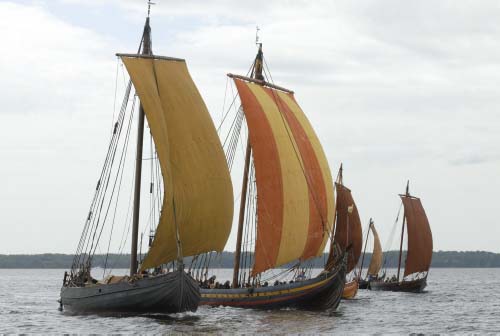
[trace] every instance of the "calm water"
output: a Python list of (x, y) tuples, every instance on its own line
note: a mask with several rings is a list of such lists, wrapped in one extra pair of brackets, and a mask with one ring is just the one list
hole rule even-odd
[[(500, 333), (500, 269), (432, 269), (428, 281), (427, 292), (422, 294), (379, 292), (360, 290), (356, 300), (342, 301), (337, 311), (311, 312), (292, 310), (268, 311), (248, 310), (233, 308), (210, 308), (200, 307), (196, 313), (186, 313), (167, 316), (99, 316), (95, 315), (73, 316), (58, 311), (58, 299), (63, 270), (10, 270), (0, 269), (0, 333), (137, 333), (201, 332), (222, 333), (292, 333), (387, 334), (406, 334), (410, 333), (441, 334)], [(218, 278), (225, 278), (227, 271), (223, 271)]]

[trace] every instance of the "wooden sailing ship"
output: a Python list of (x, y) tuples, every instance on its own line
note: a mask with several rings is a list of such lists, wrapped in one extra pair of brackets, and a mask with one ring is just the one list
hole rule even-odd
[[(379, 272), (382, 266), (383, 253), (378, 233), (375, 227), (373, 220), (370, 218), (369, 224), (366, 236), (360, 268), (359, 289), (369, 289), (369, 282), (371, 281), (378, 280), (379, 276)], [(373, 237), (373, 249), (371, 257), (366, 276), (365, 278), (362, 278), (362, 273), (364, 262), (367, 245), (370, 232), (372, 233)]]
[[(401, 236), (399, 257), (397, 274), (393, 277), (378, 280), (370, 281), (370, 289), (375, 290), (401, 291), (408, 292), (422, 292), (426, 286), (428, 273), (431, 263), (433, 246), (432, 235), (428, 219), (420, 199), (409, 194), (409, 183), (408, 181), (405, 194), (400, 195), (404, 209), (404, 213)], [(404, 268), (403, 278), (400, 280), (400, 272), (402, 263), (403, 249), (403, 243), (405, 231), (405, 225), (406, 227), (408, 246)]]
[[(245, 117), (249, 132), (246, 148), (233, 277), (232, 283), (227, 282), (225, 288), (211, 285), (201, 288), (201, 304), (215, 306), (221, 305), (248, 308), (261, 308), (265, 309), (291, 307), (314, 309), (336, 308), (340, 301), (345, 279), (345, 261), (341, 253), (316, 276), (306, 276), (307, 270), (303, 265), (313, 258), (322, 255), (332, 229), (334, 202), (332, 180), (327, 160), (320, 143), (312, 127), (296, 101), (293, 92), (266, 81), (263, 72), (264, 65), (262, 44), (259, 44), (258, 52), (250, 72), (252, 76), (228, 75), (235, 83), (241, 102), (241, 118)], [(291, 281), (274, 280), (274, 275), (265, 276), (274, 271), (283, 274), (296, 274)], [(255, 232), (254, 242), (244, 232)], [(281, 270), (275, 269), (290, 262), (294, 264)]]
[[(357, 267), (358, 261), (361, 255), (362, 243), (362, 228), (358, 210), (350, 190), (343, 183), (343, 168), (341, 164), (335, 185), (337, 196), (335, 218), (335, 230), (331, 247), (337, 245), (342, 253), (347, 251), (347, 257), (346, 282), (342, 297), (345, 299), (350, 299), (355, 297), (358, 289), (358, 276), (355, 271)], [(334, 249), (329, 252), (334, 256)]]
[[(172, 313), (197, 310), (200, 298), (199, 285), (184, 269), (183, 257), (197, 255), (212, 251), (222, 251), (230, 232), (233, 208), (232, 184), (221, 144), (208, 111), (198, 91), (189, 74), (185, 60), (155, 55), (152, 51), (149, 9), (148, 13), (138, 54), (117, 54), (127, 69), (130, 77), (119, 118), (115, 125), (110, 147), (78, 248), (70, 273), (65, 273), (60, 300), (62, 309), (78, 312), (149, 312)], [(98, 281), (91, 276), (94, 254), (105, 223), (101, 221), (100, 204), (109, 183), (113, 158), (118, 157), (115, 153), (123, 125), (127, 119), (123, 116), (131, 96), (132, 83), (140, 100), (138, 122), (133, 215), (130, 272), (129, 276), (110, 276)], [(139, 214), (141, 191), (141, 176), (143, 156), (143, 136), (145, 117), (146, 117), (156, 152), (152, 155), (157, 158), (159, 182), (163, 187), (159, 194), (159, 206), (158, 224), (150, 239), (150, 248), (144, 259), (139, 260), (138, 251)], [(151, 193), (154, 186), (151, 182)]]

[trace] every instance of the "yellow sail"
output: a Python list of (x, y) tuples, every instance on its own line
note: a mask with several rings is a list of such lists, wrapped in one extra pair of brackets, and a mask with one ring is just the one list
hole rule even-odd
[(369, 227), (372, 231), (374, 238), (374, 245), (373, 252), (368, 270), (368, 275), (377, 275), (382, 265), (382, 250), (380, 240), (377, 232), (374, 225), (373, 224)]
[[(153, 137), (160, 162), (164, 185), (164, 193), (162, 210), (154, 241), (141, 266), (142, 270), (175, 260), (180, 256), (189, 256), (211, 251), (222, 251), (230, 234), (233, 212), (233, 196), (230, 176), (221, 144), (208, 111), (188, 71), (185, 61), (162, 58), (123, 55), (121, 56), (141, 101)], [(178, 251), (176, 238), (178, 232), (180, 243), (180, 251)]]

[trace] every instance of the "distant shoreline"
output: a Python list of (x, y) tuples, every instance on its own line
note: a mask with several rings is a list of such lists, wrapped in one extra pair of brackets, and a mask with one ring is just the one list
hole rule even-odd
[[(438, 251), (433, 253), (431, 268), (500, 268), (500, 253), (487, 252), (483, 251)], [(11, 254), (13, 255), (0, 254), (0, 269), (67, 269), (71, 267), (73, 255), (69, 254), (48, 254)], [(109, 254), (107, 261), (107, 267), (118, 268), (128, 268), (130, 257), (128, 254)], [(233, 268), (234, 252), (222, 252), (218, 258), (211, 263), (212, 267), (219, 268)], [(399, 251), (389, 251), (384, 254), (385, 260), (385, 268), (397, 267), (397, 262), (399, 255)], [(105, 255), (94, 255), (93, 267), (103, 267), (105, 264)], [(323, 267), (326, 254), (321, 257), (306, 262), (314, 267)], [(367, 253), (365, 257), (364, 268), (370, 263), (371, 254)], [(188, 268), (191, 262), (190, 258), (186, 258), (185, 263)]]

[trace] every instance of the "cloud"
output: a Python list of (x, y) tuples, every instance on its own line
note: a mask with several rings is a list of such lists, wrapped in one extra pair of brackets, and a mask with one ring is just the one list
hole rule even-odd
[[(112, 56), (113, 42), (91, 31), (68, 23), (51, 14), (42, 6), (1, 2), (0, 7), (1, 16), (0, 25), (3, 41), (0, 47), (0, 88), (2, 94), (2, 107), (0, 111), (0, 148), (3, 158), (0, 170), (2, 185), (0, 189), (1, 210), (0, 237), (1, 253), (12, 251), (40, 252), (53, 250), (70, 252), (73, 248), (81, 227), (74, 220), (82, 217), (86, 211), (90, 192), (97, 176), (97, 171), (103, 157), (111, 123), (116, 65), (116, 61)], [(71, 237), (66, 240), (59, 237)]]
[(500, 150), (495, 153), (473, 152), (471, 153), (463, 154), (449, 161), (452, 165), (460, 166), (465, 165), (475, 165), (494, 162), (496, 161), (500, 161)]
[[(478, 249), (498, 250), (498, 246), (485, 242), (468, 224), (479, 222), (483, 231), (500, 234), (494, 225), (496, 208), (494, 190), (500, 188), (498, 151), (496, 144), (500, 142), (500, 46), (498, 42), (500, 5), (494, 1), (422, 1), (411, 3), (396, 1), (260, 1), (250, 3), (229, 1), (160, 1), (153, 7), (152, 24), (155, 53), (186, 58), (191, 73), (217, 124), (221, 116), (227, 72), (246, 73), (255, 54), (255, 26), (259, 24), (266, 59), (276, 84), (292, 89), (322, 141), (333, 171), (344, 161), (346, 181), (351, 185), (363, 218), (374, 217), (381, 224), (380, 235), (387, 235), (398, 205), (397, 193), (403, 191), (405, 180), (410, 179), (415, 193), (422, 196), (434, 231), (437, 249)], [(37, 2), (34, 6), (0, 2), (0, 30), (4, 39), (0, 52), (0, 88), (3, 92), (0, 129), (7, 141), (0, 142), (0, 149), (10, 163), (0, 168), (0, 176), (24, 176), (20, 179), (9, 179), (0, 194), (9, 209), (2, 215), (29, 231), (41, 216), (53, 234), (61, 230), (75, 239), (59, 247), (59, 251), (71, 251), (81, 228), (73, 220), (86, 212), (87, 202), (104, 153), (112, 112), (116, 63), (113, 56), (116, 51), (135, 51), (146, 11), (144, 2), (133, 0), (110, 0), (105, 3), (95, 0), (63, 0), (59, 2)], [(37, 216), (29, 214), (20, 219), (15, 215), (27, 206), (37, 210)], [(33, 243), (39, 251), (52, 249), (41, 243)], [(15, 249), (8, 241), (0, 240), (0, 247)], [(104, 9), (116, 15), (93, 16)], [(9, 236), (13, 231), (3, 231), (0, 237)], [(35, 190), (28, 198), (23, 190)], [(240, 181), (235, 180), (235, 195)]]
[[(99, 95), (103, 92), (102, 87), (97, 91), (95, 86), (96, 80), (109, 87), (109, 78), (114, 75), (108, 71), (114, 63), (108, 50), (110, 42), (88, 30), (71, 25), (55, 17), (46, 11), (43, 7), (21, 5), (7, 2), (0, 4), (2, 15), (0, 22), (0, 31), (2, 31), (3, 41), (0, 51), (0, 71), (2, 75), (0, 81), (0, 90), (4, 93), (3, 102), (8, 108), (1, 109), (0, 113), (32, 113), (36, 111), (44, 111), (49, 112), (60, 111), (62, 103), (66, 108), (68, 114), (80, 107), (75, 105), (79, 101), (74, 99), (78, 94), (82, 95), (92, 91), (96, 101), (100, 100), (104, 97)], [(22, 14), (23, 20), (18, 20)]]

